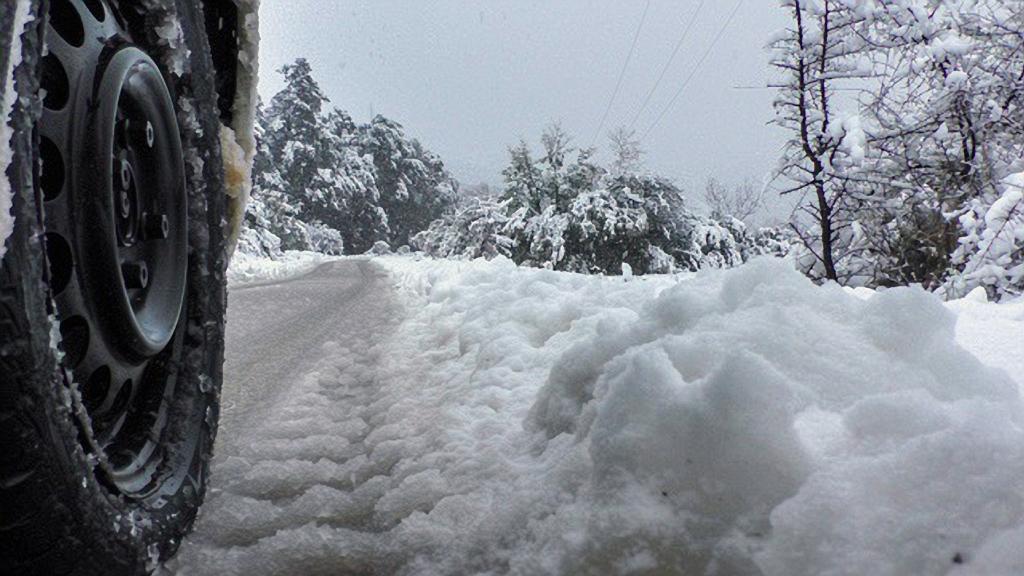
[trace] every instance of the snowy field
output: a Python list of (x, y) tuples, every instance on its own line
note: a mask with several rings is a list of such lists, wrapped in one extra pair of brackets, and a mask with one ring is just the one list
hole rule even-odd
[(360, 263), (379, 271), (390, 320), (359, 342), (328, 341), (311, 353), (307, 369), (278, 386), (289, 389), (235, 452), (217, 455), (211, 494), (196, 533), (168, 569), (176, 574), (749, 574), (794, 575), (1024, 574), (1024, 338), (1024, 302), (994, 305), (977, 298), (945, 304), (917, 289), (897, 289), (876, 293), (815, 286), (783, 262), (763, 259), (732, 270), (685, 277), (603, 278), (517, 268), (507, 261), (449, 262), (385, 256)]

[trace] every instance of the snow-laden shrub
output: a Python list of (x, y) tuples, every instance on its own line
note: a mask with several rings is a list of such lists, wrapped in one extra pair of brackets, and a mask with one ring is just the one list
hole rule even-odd
[(365, 255), (382, 256), (392, 254), (392, 251), (390, 246), (387, 242), (383, 241), (377, 241), (370, 249), (366, 251)]
[(709, 268), (726, 268), (738, 265), (743, 261), (740, 244), (729, 227), (709, 218), (694, 215), (685, 221), (676, 253), (684, 268), (692, 271)]
[[(539, 213), (533, 213), (524, 205), (511, 214), (506, 225), (507, 235), (514, 241), (513, 257), (517, 262), (537, 267), (586, 273), (619, 275), (624, 263), (639, 273), (662, 272), (668, 270), (693, 270), (734, 266), (742, 261), (738, 242), (730, 229), (708, 218), (696, 215), (686, 209), (681, 192), (667, 180), (651, 176), (631, 174), (612, 177), (606, 174), (594, 182), (592, 189), (586, 189), (564, 200), (564, 209), (560, 210), (559, 203), (551, 202)], [(673, 260), (670, 267), (665, 257)]]
[(457, 258), (461, 259), (492, 258), (499, 255), (510, 256), (513, 242), (506, 234), (506, 226), (509, 221), (505, 203), (479, 198), (467, 198), (446, 216), (433, 222), (428, 229), (416, 235), (411, 241), (413, 247), (431, 256), (442, 258)]
[[(662, 224), (671, 209), (681, 205), (682, 198), (669, 183), (655, 179), (636, 177), (601, 178), (596, 189), (582, 192), (573, 199), (568, 211), (570, 226), (568, 231), (571, 265), (566, 268), (574, 271), (605, 274), (620, 274), (623, 263), (639, 273), (651, 272), (651, 248), (661, 246), (667, 248), (672, 239)], [(663, 262), (656, 267), (664, 269)]]
[(752, 232), (744, 230), (743, 241), (740, 248), (744, 261), (758, 256), (771, 256), (782, 258), (789, 255), (798, 240), (790, 229), (782, 227), (762, 227)]
[(279, 257), (283, 252), (281, 248), (281, 239), (265, 228), (254, 228), (244, 224), (236, 248), (237, 252), (246, 255), (273, 259)]
[(968, 203), (968, 208), (959, 220), (963, 233), (957, 250), (954, 254), (954, 261), (962, 262), (961, 271), (952, 277), (946, 288), (950, 297), (962, 296), (982, 285), (993, 299), (1024, 294), (1024, 172), (1006, 178), (1000, 193), (992, 202), (985, 202), (986, 198), (977, 198)]
[(305, 242), (311, 251), (329, 255), (343, 255), (345, 251), (344, 241), (341, 233), (337, 230), (318, 222), (314, 222), (308, 224), (304, 223), (303, 226), (305, 233)]

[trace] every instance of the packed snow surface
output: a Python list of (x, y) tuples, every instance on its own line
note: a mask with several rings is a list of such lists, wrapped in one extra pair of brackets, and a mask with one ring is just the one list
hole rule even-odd
[(981, 295), (947, 305), (919, 289), (893, 289), (876, 293), (815, 286), (785, 263), (764, 258), (735, 269), (680, 277), (602, 278), (514, 267), (508, 260), (451, 262), (386, 257), (330, 263), (308, 277), (234, 296), (232, 314), (258, 314), (280, 289), (282, 303), (297, 307), (303, 284), (345, 282), (357, 320), (343, 326), (337, 304), (312, 302), (335, 327), (292, 378), (268, 384), (280, 390), (240, 434), (226, 422), (213, 478), (214, 488), (194, 534), (170, 569), (180, 574), (744, 574), (793, 575), (1020, 574), (1024, 569), (1024, 424), (1020, 388), (1024, 383), (1024, 303), (988, 304)]

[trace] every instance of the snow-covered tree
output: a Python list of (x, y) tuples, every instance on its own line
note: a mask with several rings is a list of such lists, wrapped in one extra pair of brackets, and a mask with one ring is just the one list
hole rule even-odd
[(783, 0), (782, 5), (793, 16), (791, 26), (776, 37), (771, 44), (773, 51), (772, 65), (779, 71), (782, 78), (775, 104), (777, 114), (775, 122), (790, 133), (779, 168), (780, 175), (790, 182), (783, 193), (801, 195), (800, 212), (805, 219), (794, 222), (794, 229), (813, 258), (806, 270), (811, 275), (825, 279), (848, 281), (860, 271), (842, 265), (855, 252), (851, 236), (854, 219), (849, 183), (849, 172), (863, 161), (865, 151), (864, 134), (857, 115), (845, 115), (840, 111), (836, 84), (843, 80), (861, 77), (871, 73), (861, 67), (857, 56), (862, 48), (857, 33), (867, 17), (863, 8), (871, 3), (845, 2), (838, 0)]
[(510, 208), (517, 211), (524, 210), (527, 215), (539, 214), (542, 210), (542, 195), (540, 183), (540, 172), (534, 162), (529, 146), (524, 139), (509, 149), (510, 163), (502, 172), (505, 183), (505, 187), (502, 198), (507, 201)]
[(362, 129), (356, 125), (347, 113), (333, 109), (326, 115), (327, 138), (331, 145), (327, 169), (323, 174), (332, 179), (332, 188), (339, 202), (320, 206), (321, 219), (341, 232), (350, 253), (360, 254), (376, 242), (389, 239), (392, 231), (392, 218), (383, 204), (383, 194), (378, 185), (378, 173), (372, 160), (366, 156), (362, 149)]
[(959, 219), (964, 232), (956, 256), (964, 261), (963, 269), (951, 279), (945, 288), (950, 296), (961, 296), (978, 286), (984, 286), (992, 299), (1024, 294), (1024, 171), (1008, 177), (1001, 185), (1001, 195), (990, 205), (980, 198), (973, 199)]
[[(342, 254), (343, 241), (329, 241), (337, 236), (328, 232), (322, 224), (312, 224), (316, 230), (311, 232), (310, 225), (301, 216), (301, 199), (291, 193), (290, 188), (281, 175), (269, 146), (265, 111), (262, 106), (258, 109), (256, 126), (257, 152), (254, 159), (252, 196), (246, 214), (241, 251), (262, 256), (277, 256), (281, 250), (316, 250), (332, 254)], [(317, 241), (313, 241), (311, 234), (316, 235)]]
[(959, 274), (970, 255), (962, 248), (961, 216), (986, 208), (1000, 197), (1001, 184), (1021, 154), (1021, 109), (1018, 96), (1024, 86), (1021, 23), (1024, 16), (1016, 0), (981, 0), (973, 2), (918, 0), (874, 9), (871, 27), (865, 32), (872, 48), (869, 55), (876, 80), (861, 93), (862, 114), (870, 125), (869, 158), (858, 179), (865, 210), (866, 237), (876, 257), (876, 283), (921, 283), (929, 287), (937, 287), (948, 273)]
[[(273, 217), (286, 221), (288, 230), (282, 238), (285, 248), (338, 251), (342, 243), (333, 241), (341, 236), (333, 227), (340, 223), (337, 217), (347, 207), (348, 191), (339, 185), (345, 181), (339, 173), (343, 168), (336, 160), (338, 142), (331, 132), (323, 109), (328, 100), (312, 76), (312, 69), (306, 60), (301, 59), (280, 69), (285, 81), (285, 87), (273, 97), (262, 116), (260, 157), (255, 168), (257, 192), (255, 196), (264, 202)], [(297, 219), (303, 225), (294, 225)]]
[(313, 76), (308, 61), (301, 59), (280, 69), (286, 85), (259, 114), (257, 130), (259, 143), (254, 169), (254, 193), (248, 221), (250, 228), (265, 230), (279, 237), (282, 248), (341, 253), (342, 246), (350, 253), (362, 253), (380, 240), (402, 245), (444, 213), (454, 200), (458, 186), (437, 156), (405, 136), (399, 124), (377, 116), (369, 126), (359, 126), (343, 111), (327, 108), (329, 103)]
[[(431, 255), (466, 257), (504, 255), (523, 265), (576, 272), (620, 275), (624, 265), (638, 273), (659, 273), (736, 265), (742, 261), (741, 239), (733, 235), (733, 228), (687, 211), (682, 191), (669, 180), (638, 171), (639, 155), (629, 151), (612, 172), (593, 162), (593, 149), (573, 149), (570, 137), (556, 124), (546, 129), (541, 141), (543, 152), (536, 160), (525, 141), (509, 149), (509, 164), (504, 171), (505, 189), (500, 202), (467, 201), (452, 215), (434, 223), (428, 231), (416, 236), (415, 245)], [(619, 141), (634, 151), (639, 150), (628, 135)]]
[[(980, 281), (977, 270), (988, 270), (992, 244), (985, 244), (986, 234), (996, 239), (1006, 228), (1001, 219), (1012, 175), (1019, 171), (1024, 149), (1024, 73), (1024, 13), (1018, 0), (902, 0), (898, 2), (823, 2), (789, 1), (784, 4), (795, 16), (798, 24), (774, 43), (777, 65), (788, 79), (779, 97), (781, 123), (794, 135), (784, 166), (794, 182), (822, 182), (809, 187), (829, 200), (814, 207), (819, 222), (827, 212), (835, 222), (833, 247), (840, 251), (833, 260), (841, 277), (873, 285), (918, 283), (954, 295)], [(843, 103), (856, 109), (853, 115), (837, 115), (836, 84), (853, 76)], [(820, 235), (804, 235), (807, 261), (821, 263)], [(1008, 286), (994, 276), (984, 281), (996, 297)], [(823, 127), (842, 120), (842, 141)], [(816, 150), (821, 162), (793, 163), (794, 151), (808, 160)], [(1000, 229), (988, 231), (989, 222), (1000, 223)], [(800, 110), (807, 110), (807, 122), (800, 122)], [(813, 146), (817, 142), (831, 143), (835, 148)], [(802, 73), (809, 90), (800, 90)]]
[(393, 245), (398, 246), (408, 244), (412, 236), (428, 227), (432, 221), (443, 215), (455, 202), (458, 191), (458, 185), (448, 172), (440, 158), (435, 154), (426, 150), (417, 140), (406, 137), (402, 125), (378, 115), (371, 123), (359, 130), (358, 143), (361, 154), (371, 158), (377, 186), (380, 206), (386, 215), (389, 228), (387, 239)]

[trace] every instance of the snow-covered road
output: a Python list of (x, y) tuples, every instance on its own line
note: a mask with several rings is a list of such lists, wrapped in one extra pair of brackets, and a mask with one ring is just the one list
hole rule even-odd
[[(1019, 574), (1024, 567), (1024, 372), (1024, 302), (990, 305), (982, 296), (944, 305), (918, 288), (874, 292), (815, 286), (783, 262), (767, 260), (687, 277), (604, 278), (518, 268), (507, 261), (452, 262), (388, 257), (331, 261), (298, 278), (231, 288), (222, 421), (210, 491), (195, 532), (166, 569), (177, 576), (341, 576), (349, 574), (767, 574)], [(244, 281), (282, 277), (281, 265), (247, 262)], [(291, 272), (312, 269), (298, 256)]]
[(230, 294), (223, 390), (222, 422), (217, 460), (222, 461), (250, 441), (254, 428), (258, 429), (275, 408), (287, 402), (292, 379), (309, 368), (309, 362), (317, 358), (319, 352), (336, 344), (361, 347), (380, 340), (382, 333), (401, 312), (386, 271), (368, 261), (346, 260), (322, 264), (307, 274), (277, 282), (233, 289)]
[[(363, 416), (373, 403), (378, 346), (402, 311), (385, 271), (365, 259), (327, 262), (298, 277), (231, 289), (221, 424), (213, 466), (211, 490), (196, 530), (169, 568), (181, 574), (343, 574), (372, 572), (366, 562), (348, 562), (342, 533), (333, 537), (338, 545), (318, 556), (289, 538), (288, 532), (321, 522), (355, 530), (365, 530), (366, 511), (359, 511), (350, 497), (361, 480), (354, 475), (366, 461), (362, 440), (370, 430)], [(267, 543), (280, 533), (282, 552), (268, 554)], [(339, 377), (328, 380), (322, 374), (323, 369)], [(350, 538), (354, 546), (361, 539)]]

